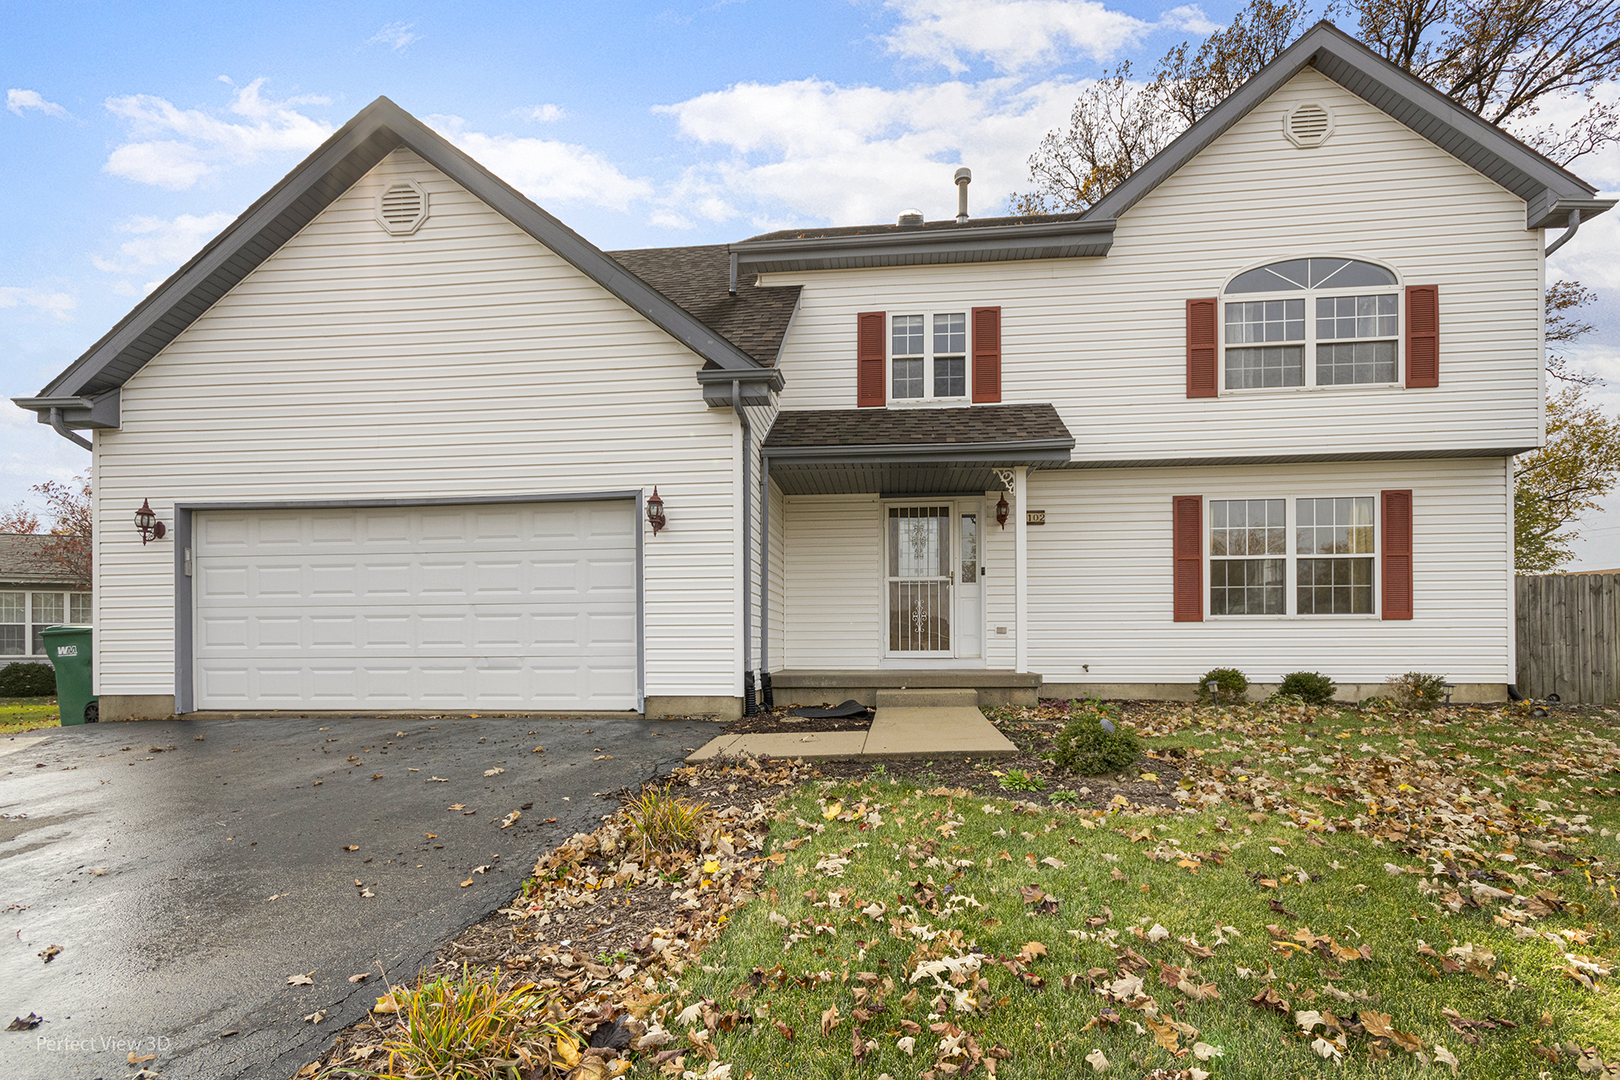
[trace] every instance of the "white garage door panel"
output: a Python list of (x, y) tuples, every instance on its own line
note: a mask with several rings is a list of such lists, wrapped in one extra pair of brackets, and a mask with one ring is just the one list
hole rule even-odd
[(636, 515), (629, 501), (307, 511), (199, 512), (194, 523), (195, 676), (199, 709), (297, 708), (417, 708), (630, 709), (636, 707)]

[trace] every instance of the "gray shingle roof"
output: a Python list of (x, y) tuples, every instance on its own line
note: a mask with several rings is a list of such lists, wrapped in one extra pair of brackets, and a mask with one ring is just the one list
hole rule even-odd
[(780, 412), (763, 445), (768, 450), (816, 447), (931, 446), (953, 445), (990, 448), (1000, 444), (1047, 442), (1074, 444), (1074, 439), (1053, 406), (1045, 403), (938, 408), (799, 410)]
[(740, 275), (737, 295), (729, 295), (730, 263), (726, 244), (607, 252), (613, 259), (761, 364), (773, 366), (800, 294), (801, 286), (758, 288), (757, 274)]
[(57, 537), (43, 534), (0, 533), (0, 583), (11, 585), (80, 585), (79, 578), (52, 556), (52, 548), (59, 542)]

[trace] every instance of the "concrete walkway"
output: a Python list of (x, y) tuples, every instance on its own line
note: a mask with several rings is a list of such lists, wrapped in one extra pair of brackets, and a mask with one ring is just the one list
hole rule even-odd
[(968, 689), (877, 690), (877, 709), (868, 731), (762, 733), (718, 736), (687, 757), (690, 764), (727, 756), (775, 757), (820, 760), (926, 758), (946, 756), (1003, 757), (1016, 755), (1016, 747), (987, 721), (977, 704), (977, 691)]

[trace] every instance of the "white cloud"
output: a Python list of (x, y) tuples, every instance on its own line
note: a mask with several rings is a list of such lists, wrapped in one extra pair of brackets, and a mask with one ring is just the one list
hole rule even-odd
[(230, 165), (250, 164), (264, 157), (307, 153), (331, 135), (332, 125), (299, 112), (298, 106), (329, 103), (322, 97), (299, 97), (277, 102), (262, 95), (263, 78), (236, 89), (224, 116), (207, 109), (182, 110), (164, 99), (144, 94), (107, 99), (106, 107), (129, 126), (132, 140), (114, 149), (103, 169), (113, 175), (171, 190), (189, 189), (204, 177)]
[[(119, 274), (145, 273), (157, 269), (168, 272), (183, 264), (235, 218), (225, 211), (204, 215), (182, 214), (172, 219), (149, 216), (134, 217), (120, 224), (117, 230), (134, 237), (120, 245), (116, 257), (92, 256), (92, 263), (102, 271)], [(126, 283), (119, 283), (124, 288), (115, 290), (126, 294), (131, 290)], [(162, 280), (148, 282), (144, 291), (148, 291)]]
[(561, 106), (550, 103), (544, 103), (539, 105), (515, 110), (516, 115), (540, 123), (551, 123), (563, 119), (566, 115), (565, 111)]
[(29, 308), (64, 322), (77, 306), (77, 299), (68, 293), (21, 287), (0, 287), (0, 309), (17, 308)]
[(368, 44), (383, 44), (397, 52), (402, 51), (415, 41), (421, 40), (423, 36), (413, 32), (415, 23), (392, 22), (384, 26), (369, 40)]
[(542, 206), (569, 202), (586, 203), (623, 212), (632, 202), (649, 197), (654, 189), (648, 180), (627, 176), (612, 163), (586, 147), (554, 140), (466, 131), (463, 119), (452, 116), (427, 117), (427, 123), (470, 156)]
[(1065, 63), (1080, 56), (1102, 64), (1140, 42), (1149, 32), (1164, 28), (1207, 34), (1218, 28), (1197, 6), (1181, 6), (1166, 12), (1159, 22), (1149, 22), (1092, 0), (887, 0), (887, 6), (901, 15), (901, 21), (885, 40), (889, 53), (941, 66), (956, 74), (967, 71), (967, 57), (983, 57), (1004, 73)]
[(8, 90), (6, 103), (8, 110), (19, 116), (23, 116), (25, 110), (35, 110), (56, 118), (66, 118), (70, 115), (63, 106), (45, 99), (38, 91), (14, 88)]
[(716, 222), (743, 216), (757, 228), (782, 227), (810, 219), (844, 225), (892, 221), (899, 209), (917, 205), (931, 219), (954, 215), (956, 191), (951, 177), (959, 163), (974, 169), (969, 211), (980, 217), (999, 211), (1006, 194), (1027, 183), (1025, 161), (1043, 135), (1065, 120), (1082, 83), (1056, 79), (1028, 85), (1007, 78), (976, 83), (956, 81), (892, 90), (874, 87), (844, 87), (817, 79), (769, 85), (741, 84), (658, 109), (676, 119), (683, 134), (720, 151), (720, 155), (689, 169), (663, 210), (663, 224), (699, 216)]

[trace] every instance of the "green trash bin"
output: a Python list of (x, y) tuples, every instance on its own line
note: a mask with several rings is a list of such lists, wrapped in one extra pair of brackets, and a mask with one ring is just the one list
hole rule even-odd
[(61, 625), (46, 628), (42, 632), (46, 653), (55, 668), (61, 725), (65, 726), (97, 722), (99, 718), (98, 700), (92, 693), (92, 626)]

